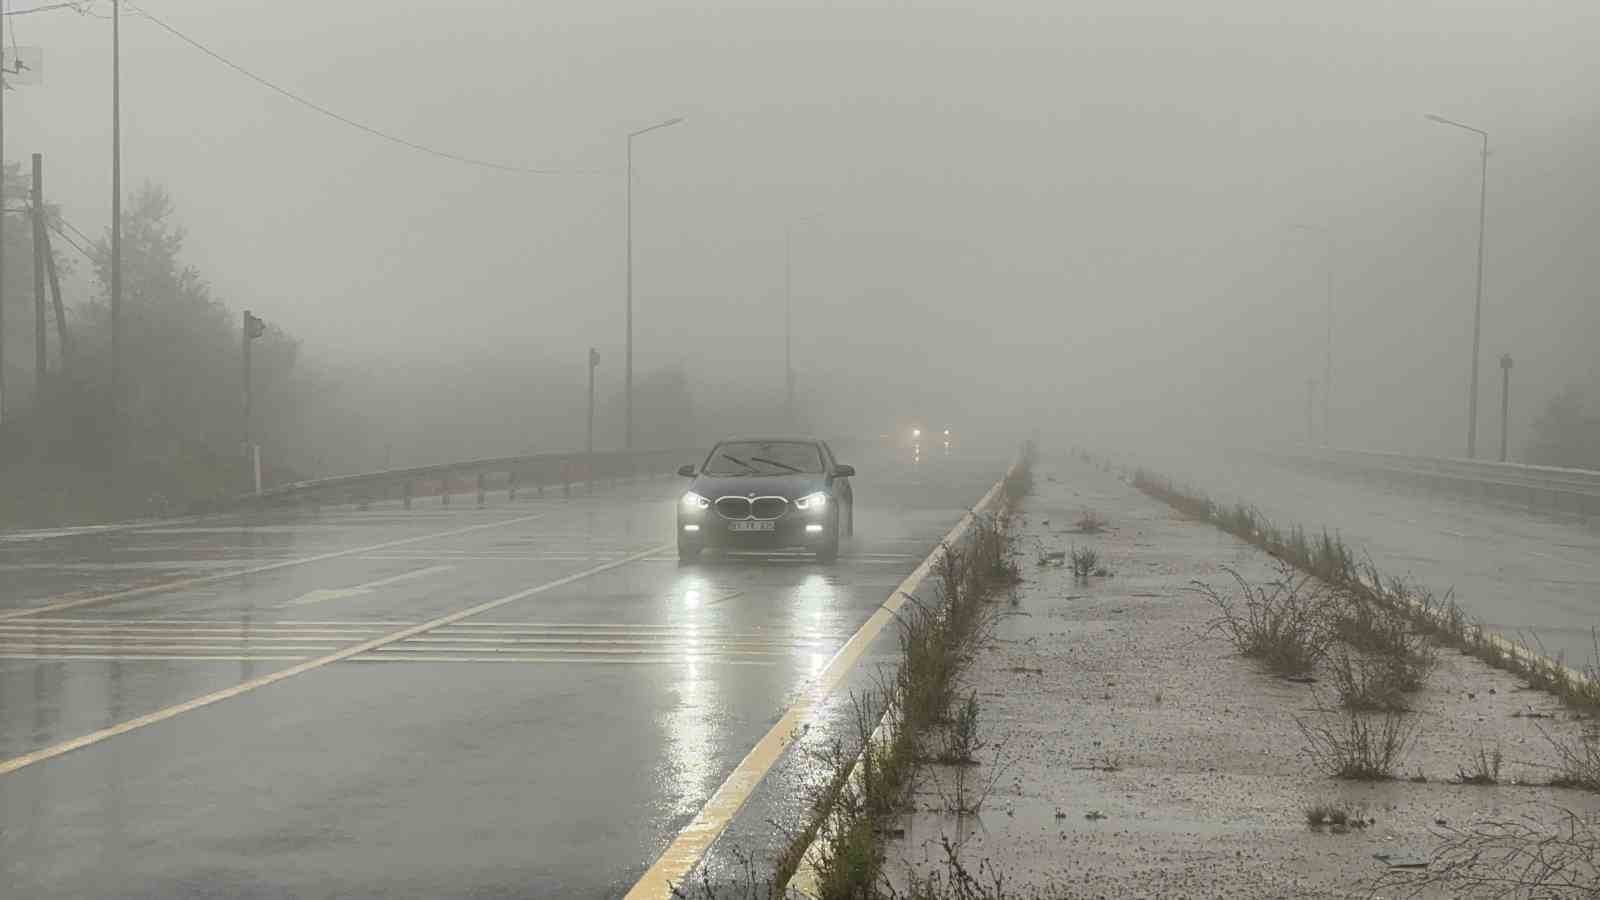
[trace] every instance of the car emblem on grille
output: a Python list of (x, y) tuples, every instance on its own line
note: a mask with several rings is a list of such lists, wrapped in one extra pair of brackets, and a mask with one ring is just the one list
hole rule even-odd
[(752, 499), (756, 497), (756, 496), (755, 492), (750, 492), (747, 496)]

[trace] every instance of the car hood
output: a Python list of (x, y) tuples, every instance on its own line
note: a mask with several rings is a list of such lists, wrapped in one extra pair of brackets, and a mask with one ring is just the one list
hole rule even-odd
[(726, 477), (702, 475), (695, 478), (688, 489), (712, 501), (724, 496), (780, 496), (792, 500), (827, 488), (827, 477), (822, 474), (787, 474), (788, 475)]

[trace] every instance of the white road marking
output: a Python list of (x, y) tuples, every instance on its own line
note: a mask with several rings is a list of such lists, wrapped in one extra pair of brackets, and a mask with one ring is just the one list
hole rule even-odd
[[(38, 617), (20, 625), (47, 624), (124, 624), (157, 625), (181, 624), (188, 625), (231, 625), (237, 623), (238, 619), (130, 619), (110, 617), (84, 618), (54, 618)], [(418, 624), (414, 621), (372, 620), (344, 621), (275, 620), (263, 624), (259, 627), (308, 625), (327, 626), (402, 626)]]
[(284, 607), (308, 605), (329, 600), (343, 599), (368, 594), (380, 588), (395, 584), (426, 577), (431, 575), (454, 570), (454, 566), (440, 565), (421, 569), (347, 588), (314, 590), (283, 604)]
[[(488, 601), (339, 650), (250, 680), (29, 753), (0, 762), (0, 777), (26, 767), (175, 717), (359, 655), (462, 620), (584, 579), (629, 564), (635, 556), (601, 565), (496, 599)], [(636, 554), (639, 559), (663, 551), (664, 547), (654, 547)]]
[(305, 656), (210, 655), (205, 656), (193, 655), (136, 655), (126, 654), (112, 655), (74, 654), (32, 654), (0, 652), (0, 660), (65, 661), (93, 661), (106, 662), (139, 661), (292, 661), (307, 659)]
[(531, 521), (550, 515), (553, 510), (540, 513), (365, 546), (276, 562), (250, 568), (160, 583), (101, 595), (65, 600), (36, 607), (9, 611), (0, 614), (0, 621), (9, 620), (118, 600), (175, 590), (332, 559), (358, 555), (386, 548), (471, 533), (487, 529), (507, 527), (523, 522)]
[[(173, 654), (181, 650), (250, 650), (250, 647), (217, 647), (213, 645), (165, 644), (141, 644), (137, 645), (115, 644), (52, 644), (41, 642), (28, 641), (23, 644), (0, 644), (0, 653), (27, 653), (42, 650), (60, 650), (64, 652), (89, 652), (93, 650), (110, 650), (127, 649), (136, 652), (154, 652), (160, 650)], [(287, 652), (325, 653), (339, 647), (338, 641), (326, 644), (314, 644), (266, 647), (261, 649)]]

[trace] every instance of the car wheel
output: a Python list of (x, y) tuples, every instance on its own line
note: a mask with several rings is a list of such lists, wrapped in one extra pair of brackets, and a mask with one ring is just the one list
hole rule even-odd
[(703, 547), (697, 543), (691, 542), (679, 537), (677, 544), (678, 556), (680, 563), (685, 563), (697, 561), (700, 557)]
[(841, 523), (835, 518), (832, 532), (827, 540), (816, 550), (816, 559), (820, 562), (827, 564), (833, 563), (837, 560), (839, 551)]

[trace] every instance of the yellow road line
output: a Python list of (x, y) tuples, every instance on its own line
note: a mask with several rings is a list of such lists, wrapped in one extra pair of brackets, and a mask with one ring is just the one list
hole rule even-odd
[[(681, 885), (785, 750), (802, 725), (807, 724), (816, 708), (842, 683), (870, 645), (932, 568), (937, 551), (931, 552), (835, 654), (814, 683), (743, 758), (691, 822), (680, 833), (626, 895), (624, 900), (663, 900), (672, 896), (674, 885)], [(959, 539), (972, 522), (974, 516), (969, 511), (943, 539), (953, 543)], [(988, 505), (1001, 489), (996, 483), (978, 504), (978, 510)]]
[(660, 657), (647, 659), (625, 658), (587, 658), (567, 656), (535, 657), (503, 656), (451, 656), (445, 655), (414, 657), (405, 657), (378, 655), (368, 655), (347, 661), (353, 663), (379, 662), (384, 663), (473, 662), (484, 663), (543, 663), (621, 665), (675, 665), (692, 663), (697, 664), (775, 666), (780, 663), (772, 661), (723, 658), (715, 655), (688, 657)]
[(628, 648), (609, 649), (605, 648), (576, 648), (569, 650), (541, 647), (441, 647), (425, 646), (417, 647), (406, 645), (385, 647), (373, 652), (378, 655), (395, 656), (409, 656), (450, 651), (495, 654), (503, 654), (536, 652), (558, 654), (605, 656), (660, 656), (669, 651), (678, 651), (680, 656), (687, 657), (702, 655), (776, 656), (780, 657), (791, 655), (786, 653), (764, 650), (705, 649), (697, 652), (695, 648), (679, 648), (665, 647), (632, 649)]
[[(601, 644), (607, 647), (619, 647), (630, 644), (642, 647), (665, 644), (727, 645), (736, 644), (746, 647), (797, 647), (802, 650), (817, 646), (822, 641), (774, 641), (765, 637), (740, 637), (729, 634), (700, 634), (696, 637), (685, 634), (660, 634), (642, 639), (635, 637), (569, 637), (546, 634), (530, 637), (517, 636), (483, 637), (452, 636), (444, 633), (443, 636), (415, 637), (405, 644), (508, 644)], [(274, 637), (273, 641), (288, 641), (288, 637)]]
[(0, 777), (26, 767), (109, 739), (258, 689), (406, 639), (436, 628), (620, 567), (654, 553), (663, 552), (664, 546), (654, 548), (496, 599), (484, 602), (311, 660), (120, 723), (49, 747), (0, 762)]
[(552, 510), (531, 515), (391, 541), (378, 544), (287, 560), (245, 569), (175, 580), (101, 595), (65, 600), (36, 607), (0, 613), (0, 621), (10, 620), (85, 606), (186, 588), (322, 561), (365, 553), (381, 549), (460, 535), (493, 528), (506, 527), (550, 515)]

